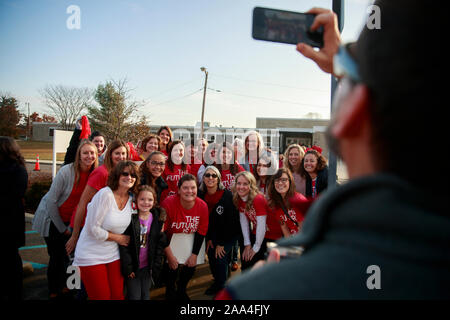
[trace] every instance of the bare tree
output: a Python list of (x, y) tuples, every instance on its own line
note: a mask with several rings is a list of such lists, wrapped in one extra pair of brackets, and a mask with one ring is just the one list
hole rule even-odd
[(60, 85), (47, 85), (45, 88), (39, 91), (47, 106), (55, 116), (64, 129), (72, 129), (76, 120), (81, 114), (93, 101), (93, 90), (85, 87), (83, 88)]

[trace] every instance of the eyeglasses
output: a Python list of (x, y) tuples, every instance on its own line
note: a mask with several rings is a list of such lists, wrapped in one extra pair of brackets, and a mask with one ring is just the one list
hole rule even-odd
[(276, 184), (281, 184), (279, 183), (285, 184), (290, 181), (289, 180), (288, 178), (277, 178), (279, 179), (275, 179), (274, 182)]
[(154, 166), (164, 167), (165, 166), (165, 162), (163, 162), (151, 161), (150, 164)]
[(204, 174), (204, 177), (209, 178), (213, 177), (211, 178), (215, 179), (219, 177), (218, 176), (217, 174), (213, 174), (208, 173)]
[(361, 80), (358, 69), (358, 65), (350, 51), (354, 44), (355, 43), (349, 43), (340, 46), (337, 54), (333, 58), (333, 72), (336, 76), (341, 77), (347, 77), (356, 82), (361, 82)]
[(136, 179), (137, 177), (135, 174), (127, 172), (121, 172), (121, 175), (127, 177), (131, 175), (131, 177)]

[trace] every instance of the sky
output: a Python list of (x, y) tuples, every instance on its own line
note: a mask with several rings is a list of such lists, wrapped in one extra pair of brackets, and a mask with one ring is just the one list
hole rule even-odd
[[(126, 80), (132, 99), (143, 103), (138, 112), (148, 117), (151, 125), (194, 126), (201, 118), (205, 73), (200, 70), (203, 65), (208, 71), (208, 89), (206, 93), (205, 120), (214, 126), (255, 128), (257, 117), (303, 118), (312, 113), (322, 119), (330, 119), (330, 76), (322, 72), (315, 64), (298, 53), (293, 45), (254, 40), (251, 36), (252, 12), (255, 6), (302, 12), (314, 7), (331, 8), (332, 0), (189, 0), (4, 0), (0, 0), (0, 92), (10, 94), (18, 99), (20, 110), (25, 113), (25, 103), (29, 101), (31, 112), (51, 114), (38, 92), (47, 85), (62, 85), (95, 88), (109, 80)], [(370, 0), (345, 0), (343, 42), (356, 40), (366, 20)], [(69, 29), (66, 22), (73, 22), (73, 11), (66, 12), (71, 5), (77, 5), (80, 11), (79, 29)]]

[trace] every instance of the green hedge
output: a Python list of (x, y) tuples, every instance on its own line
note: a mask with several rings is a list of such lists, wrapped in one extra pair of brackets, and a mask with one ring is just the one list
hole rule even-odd
[(39, 181), (41, 182), (36, 182), (31, 185), (26, 192), (25, 197), (25, 206), (26, 212), (33, 213), (35, 212), (42, 198), (48, 191), (49, 190), (51, 185), (51, 181)]

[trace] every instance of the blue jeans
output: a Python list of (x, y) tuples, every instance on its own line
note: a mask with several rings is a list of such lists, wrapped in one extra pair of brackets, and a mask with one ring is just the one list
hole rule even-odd
[(208, 253), (208, 258), (211, 271), (214, 278), (214, 285), (219, 289), (223, 288), (228, 277), (229, 266), (231, 259), (231, 251), (236, 241), (235, 239), (224, 245), (225, 255), (221, 258), (215, 258), (215, 252), (216, 244), (214, 244), (214, 248), (209, 248)]

